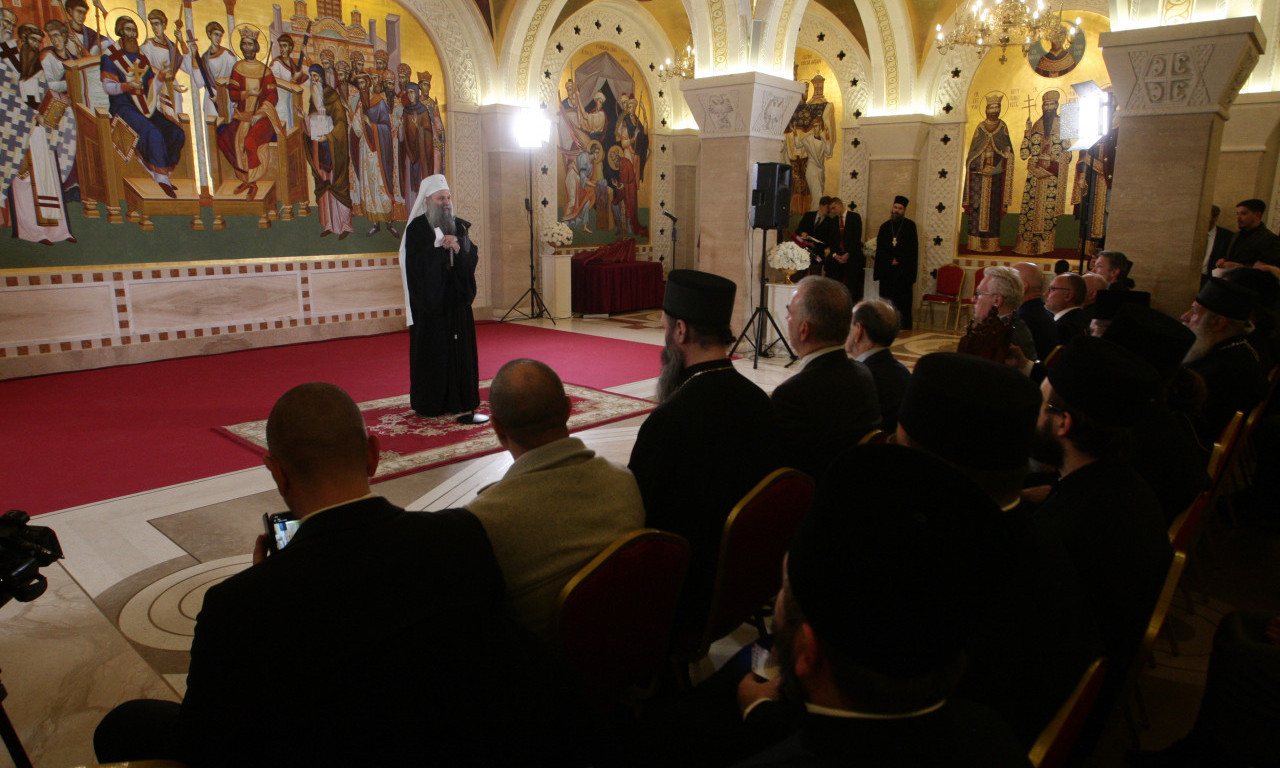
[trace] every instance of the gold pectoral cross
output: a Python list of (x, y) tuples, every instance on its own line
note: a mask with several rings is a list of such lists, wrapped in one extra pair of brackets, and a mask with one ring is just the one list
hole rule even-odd
[(891, 239), (892, 246), (896, 247), (898, 243), (897, 240), (896, 236)]

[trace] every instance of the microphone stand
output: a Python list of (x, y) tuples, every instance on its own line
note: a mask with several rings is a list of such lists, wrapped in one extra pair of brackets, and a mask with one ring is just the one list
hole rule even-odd
[[(673, 262), (673, 268), (676, 263), (676, 256), (677, 228), (678, 218), (671, 214), (670, 212), (663, 210), (661, 214), (671, 220), (671, 238)], [(659, 262), (663, 260), (663, 256), (659, 256)]]

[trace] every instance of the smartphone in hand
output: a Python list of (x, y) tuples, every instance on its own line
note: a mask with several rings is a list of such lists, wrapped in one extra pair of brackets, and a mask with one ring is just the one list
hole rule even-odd
[(296, 531), (300, 523), (292, 513), (287, 511), (276, 513), (263, 513), (263, 521), (269, 552), (273, 554), (284, 548), (289, 542)]

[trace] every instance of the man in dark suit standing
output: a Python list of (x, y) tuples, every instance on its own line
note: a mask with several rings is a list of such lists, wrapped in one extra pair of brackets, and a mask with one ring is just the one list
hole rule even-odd
[(853, 310), (851, 330), (844, 346), (849, 356), (866, 365), (873, 377), (881, 414), (881, 429), (891, 434), (896, 431), (900, 404), (911, 373), (903, 364), (894, 357), (889, 349), (899, 330), (897, 314), (892, 306), (881, 300), (871, 300), (858, 303)]
[(776, 388), (771, 397), (781, 439), (784, 462), (818, 478), (836, 452), (854, 445), (880, 423), (880, 416), (873, 379), (866, 365), (848, 358), (842, 346), (849, 333), (852, 301), (843, 285), (829, 278), (811, 276), (802, 280), (788, 305), (786, 321), (792, 348), (801, 358), (798, 372)]
[(1238, 230), (1231, 240), (1226, 256), (1214, 264), (1216, 268), (1228, 269), (1240, 266), (1251, 266), (1258, 262), (1280, 266), (1280, 237), (1268, 230), (1263, 222), (1266, 206), (1265, 202), (1259, 199), (1248, 199), (1237, 204), (1236, 209)]
[(832, 198), (828, 196), (821, 196), (816, 210), (806, 212), (801, 217), (796, 227), (793, 238), (798, 244), (810, 251), (811, 259), (810, 274), (822, 274), (821, 260), (817, 257), (823, 252), (825, 246), (821, 243), (816, 243), (812, 240), (823, 241), (822, 230), (828, 216), (830, 203)]
[(912, 326), (912, 307), (914, 300), (913, 286), (917, 279), (918, 243), (916, 223), (904, 216), (909, 199), (900, 195), (894, 198), (890, 219), (882, 224), (878, 230), (874, 272), (874, 278), (879, 282), (881, 296), (891, 301), (900, 312), (902, 330), (910, 330)]
[(1219, 206), (1213, 205), (1211, 209), (1211, 217), (1209, 221), (1206, 245), (1206, 255), (1202, 266), (1201, 285), (1210, 277), (1219, 260), (1225, 259), (1234, 233), (1227, 229), (1217, 225), (1221, 210)]
[(863, 295), (864, 281), (865, 257), (862, 252), (862, 223), (860, 215), (851, 210), (847, 211), (842, 200), (834, 198), (829, 209), (831, 213), (827, 220), (829, 224), (825, 228), (830, 255), (826, 259), (826, 276), (845, 284), (849, 291), (854, 302), (860, 301)]
[[(100, 760), (170, 758), (201, 766), (335, 765), (344, 764), (409, 765), (429, 759), (445, 764), (489, 765), (559, 761), (538, 748), (551, 734), (538, 735), (549, 723), (525, 724), (525, 716), (554, 711), (543, 698), (520, 694), (550, 684), (551, 677), (524, 686), (542, 667), (500, 610), (504, 591), (502, 576), (480, 522), (465, 509), (431, 513), (406, 512), (370, 492), (369, 481), (379, 463), (379, 439), (367, 433), (360, 410), (346, 393), (332, 384), (313, 383), (297, 386), (279, 399), (267, 420), (267, 466), (284, 501), (301, 523), (289, 544), (268, 557), (266, 537), (259, 536), (251, 567), (208, 589), (197, 618), (184, 703), (133, 701), (110, 713), (94, 736)], [(132, 708), (163, 704), (169, 711), (168, 750), (119, 738), (119, 726)], [(498, 722), (504, 726), (503, 739), (492, 739)], [(505, 732), (506, 724), (518, 727), (519, 735)]]

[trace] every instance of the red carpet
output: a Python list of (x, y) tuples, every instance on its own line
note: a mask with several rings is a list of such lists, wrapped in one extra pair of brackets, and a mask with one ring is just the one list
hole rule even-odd
[[(368, 336), (0, 382), (3, 426), (0, 430), (0, 510), (15, 508), (38, 514), (255, 466), (259, 459), (216, 433), (214, 427), (265, 418), (275, 400), (290, 387), (308, 381), (329, 381), (344, 387), (358, 403), (404, 394), (408, 388), (408, 333)], [(509, 358), (529, 357), (547, 362), (566, 380), (598, 390), (656, 376), (660, 366), (657, 346), (518, 325), (489, 323), (477, 326), (481, 379), (490, 378)]]
[[(452, 416), (429, 418), (418, 417), (410, 408), (408, 395), (359, 403), (369, 429), (380, 439), (380, 462), (375, 482), (499, 451), (502, 447), (489, 424), (473, 425), (458, 424)], [(568, 426), (571, 433), (649, 412), (655, 406), (652, 402), (566, 383), (565, 388), (573, 404)], [(218, 432), (262, 455), (266, 452), (266, 419), (218, 428)], [(490, 380), (481, 380), (480, 385), (481, 404), (477, 412), (489, 414), (488, 395)]]

